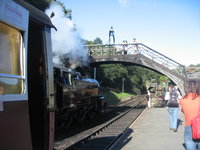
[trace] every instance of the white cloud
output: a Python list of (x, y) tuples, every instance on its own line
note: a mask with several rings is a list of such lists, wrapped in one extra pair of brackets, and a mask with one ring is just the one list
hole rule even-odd
[(126, 7), (130, 5), (130, 0), (118, 0), (118, 2), (122, 7)]

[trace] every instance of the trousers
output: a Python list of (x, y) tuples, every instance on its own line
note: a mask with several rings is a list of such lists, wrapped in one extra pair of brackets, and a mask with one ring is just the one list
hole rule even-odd
[(195, 142), (192, 138), (192, 131), (191, 126), (185, 126), (184, 134), (184, 138), (185, 146), (186, 150), (200, 150), (200, 142)]
[(169, 118), (170, 124), (170, 128), (173, 129), (177, 129), (178, 118), (178, 114), (179, 108), (177, 107), (168, 107)]

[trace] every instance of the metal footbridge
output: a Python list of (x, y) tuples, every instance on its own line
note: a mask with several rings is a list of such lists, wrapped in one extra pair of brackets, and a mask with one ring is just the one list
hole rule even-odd
[(86, 45), (87, 49), (91, 58), (90, 64), (109, 63), (114, 63), (112, 62), (121, 63), (131, 63), (142, 66), (161, 73), (167, 76), (178, 86), (180, 90), (183, 95), (185, 94), (185, 88), (187, 77), (185, 66), (184, 66), (179, 63), (160, 53), (141, 43), (129, 43), (125, 44), (114, 44), (104, 45), (100, 44), (96, 45)]

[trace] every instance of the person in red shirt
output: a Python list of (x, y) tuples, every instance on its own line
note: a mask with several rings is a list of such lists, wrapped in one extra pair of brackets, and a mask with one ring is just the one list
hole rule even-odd
[(179, 101), (183, 114), (184, 112), (185, 124), (184, 138), (185, 146), (186, 150), (200, 150), (200, 142), (194, 141), (192, 138), (191, 120), (197, 116), (200, 110), (200, 92), (199, 94), (200, 88), (200, 81), (198, 80), (189, 80), (187, 84), (187, 89), (185, 97), (184, 97)]

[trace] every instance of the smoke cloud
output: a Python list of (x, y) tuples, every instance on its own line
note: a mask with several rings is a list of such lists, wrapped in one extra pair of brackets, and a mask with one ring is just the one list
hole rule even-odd
[(64, 66), (62, 59), (69, 60), (67, 61), (71, 64), (70, 68), (74, 68), (78, 66), (80, 66), (87, 65), (88, 61), (88, 53), (86, 48), (84, 48), (83, 44), (81, 41), (81, 37), (75, 25), (70, 19), (66, 17), (63, 11), (63, 8), (55, 2), (54, 2), (46, 12), (46, 13), (49, 17), (53, 11), (55, 15), (51, 19), (52, 22), (57, 29), (57, 32), (53, 29), (51, 33), (52, 35), (52, 47), (54, 56), (53, 57), (53, 62), (60, 65), (63, 64)]

